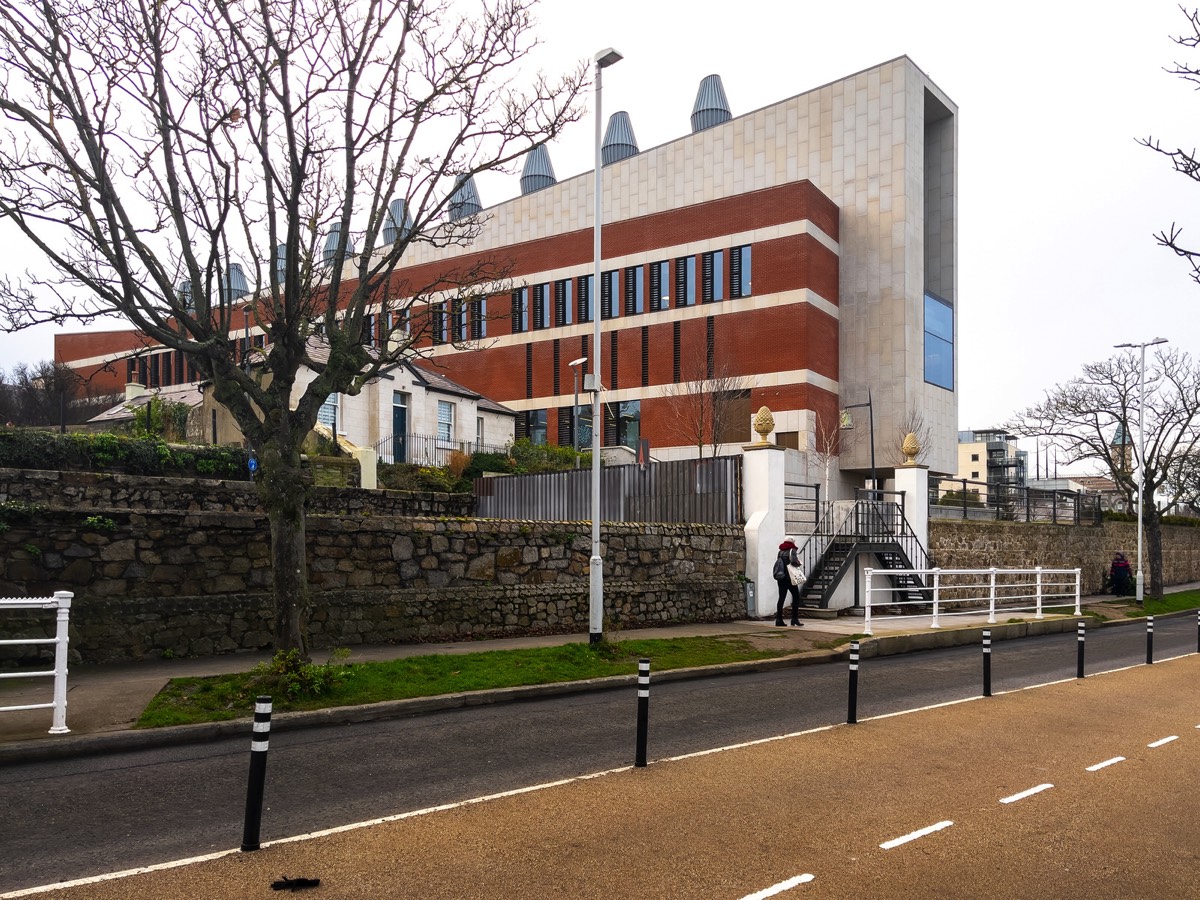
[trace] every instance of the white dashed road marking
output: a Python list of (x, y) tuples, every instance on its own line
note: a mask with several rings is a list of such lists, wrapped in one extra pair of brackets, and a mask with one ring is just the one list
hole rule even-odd
[(780, 894), (802, 884), (813, 881), (815, 876), (806, 873), (784, 881), (755, 893), (743, 897), (742, 900), (765, 900), (770, 897)]
[(1118, 756), (1085, 768), (1087, 771), (1094, 772), (1120, 762), (1125, 761), (1126, 757)]
[(909, 842), (949, 827), (954, 824), (952, 821), (946, 820), (916, 831), (898, 838), (880, 844), (881, 849), (889, 850)]
[(1012, 803), (1049, 789), (1053, 788), (1053, 784), (1045, 783), (1002, 799), (998, 802), (1005, 804)]
[(1178, 739), (1178, 736), (1172, 735), (1153, 742), (1147, 745), (1150, 748), (1157, 748)]

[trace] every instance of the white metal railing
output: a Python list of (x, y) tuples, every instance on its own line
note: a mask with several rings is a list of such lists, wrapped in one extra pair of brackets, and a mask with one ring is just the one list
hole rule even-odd
[[(906, 618), (923, 618), (931, 616), (930, 628), (940, 628), (939, 617), (978, 614), (987, 609), (989, 624), (995, 624), (997, 606), (1006, 611), (1035, 611), (1035, 618), (1041, 619), (1046, 608), (1073, 607), (1075, 616), (1081, 615), (1080, 569), (1053, 569), (1038, 567), (1027, 569), (992, 569), (866, 569), (866, 596), (864, 633), (870, 636), (873, 610), (884, 608)], [(925, 587), (893, 583), (890, 576), (921, 576)], [(905, 608), (931, 606), (930, 612), (905, 613)], [(921, 592), (921, 599), (910, 599), (909, 594)], [(953, 604), (953, 609), (945, 609), (946, 604)]]
[(0, 707), (0, 712), (53, 708), (54, 712), (50, 734), (64, 734), (70, 732), (66, 725), (68, 637), (69, 613), (73, 596), (71, 592), (59, 591), (51, 598), (0, 598), (0, 610), (37, 609), (56, 609), (56, 636), (52, 638), (25, 638), (0, 640), (0, 646), (55, 644), (55, 667), (50, 671), (18, 672), (0, 672), (0, 678), (54, 677), (53, 701), (46, 703)]

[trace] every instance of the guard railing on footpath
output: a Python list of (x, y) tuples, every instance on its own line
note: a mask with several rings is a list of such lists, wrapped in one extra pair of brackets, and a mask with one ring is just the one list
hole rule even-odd
[[(1072, 607), (1076, 616), (1081, 614), (1080, 569), (1053, 569), (1038, 567), (1030, 569), (949, 569), (937, 568), (901, 570), (866, 568), (864, 634), (872, 635), (872, 615), (882, 610), (893, 615), (910, 618), (931, 618), (930, 628), (939, 628), (941, 616), (980, 614), (986, 608), (990, 625), (996, 623), (996, 608), (1014, 612), (1035, 611), (1035, 618), (1042, 619), (1044, 609)], [(899, 576), (917, 576), (927, 588), (926, 597), (917, 600), (911, 599), (911, 589)]]
[(52, 598), (0, 598), (0, 611), (11, 610), (56, 610), (56, 633), (54, 638), (32, 638), (0, 639), (0, 646), (38, 645), (53, 644), (55, 648), (53, 670), (37, 671), (0, 672), (0, 679), (10, 678), (53, 677), (53, 701), (46, 703), (0, 707), (0, 712), (32, 710), (51, 708), (55, 711), (49, 734), (64, 734), (70, 732), (66, 725), (68, 638), (69, 613), (73, 596), (72, 592), (56, 592)]

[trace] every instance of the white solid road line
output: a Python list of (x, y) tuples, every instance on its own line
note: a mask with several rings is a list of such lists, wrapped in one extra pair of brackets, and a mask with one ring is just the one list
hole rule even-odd
[(1156, 748), (1162, 746), (1178, 739), (1178, 735), (1172, 735), (1153, 742), (1147, 745), (1150, 748)]
[(770, 897), (780, 894), (802, 884), (810, 882), (814, 880), (814, 875), (806, 873), (778, 883), (772, 886), (752, 894), (744, 896), (741, 900), (765, 900)]
[(1005, 804), (1009, 804), (1036, 794), (1049, 789), (1053, 788), (1053, 784), (1045, 783), (1026, 790), (1002, 799), (998, 802)]
[(1086, 771), (1092, 772), (1097, 771), (1117, 763), (1124, 761), (1126, 758), (1122, 756), (1117, 756), (1086, 768)]
[(881, 849), (889, 850), (909, 842), (944, 829), (953, 825), (952, 821), (946, 820), (910, 833), (901, 837), (885, 842), (879, 845)]

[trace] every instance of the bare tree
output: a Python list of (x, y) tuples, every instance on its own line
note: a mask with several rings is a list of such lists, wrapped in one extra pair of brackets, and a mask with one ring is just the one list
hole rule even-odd
[[(1130, 508), (1135, 508), (1139, 474), (1136, 443), (1133, 465), (1127, 460), (1128, 443), (1114, 439), (1137, 432), (1141, 391), (1139, 354), (1130, 351), (1103, 361), (1085, 365), (1082, 375), (1048, 392), (1044, 401), (1013, 417), (1004, 427), (1018, 435), (1047, 437), (1068, 462), (1095, 461), (1114, 481)], [(1200, 372), (1187, 354), (1173, 349), (1157, 352), (1146, 373), (1144, 419), (1144, 459), (1143, 518), (1146, 529), (1151, 596), (1162, 596), (1162, 554), (1160, 510), (1154, 498), (1161, 493), (1168, 509), (1179, 499), (1179, 468), (1200, 450)]]
[(722, 443), (750, 440), (748, 392), (744, 377), (731, 374), (729, 367), (722, 361), (704, 353), (688, 353), (681, 356), (681, 381), (664, 385), (663, 398), (666, 412), (664, 422), (667, 431), (681, 444), (697, 446), (698, 458), (702, 458), (707, 446), (711, 457), (716, 456)]
[[(37, 0), (0, 5), (0, 107), (10, 126), (0, 138), (0, 211), (50, 260), (55, 276), (0, 285), (0, 318), (10, 330), (45, 321), (119, 313), (152, 342), (183, 351), (236, 421), (260, 461), (259, 494), (270, 521), (277, 648), (306, 648), (308, 592), (300, 447), (328, 395), (355, 392), (412, 353), (437, 314), (425, 315), (431, 301), (460, 302), (466, 288), (505, 277), (506, 261), (488, 258), (423, 276), (397, 266), (410, 244), (466, 245), (478, 231), (478, 219), (445, 215), (454, 188), (475, 173), (508, 165), (579, 117), (586, 65), (556, 81), (520, 71), (533, 46), (531, 0), (483, 0), (469, 16), (448, 0), (279, 0)], [(253, 366), (245, 366), (237, 341), (243, 307), (267, 341)], [(317, 375), (302, 391), (296, 375), (303, 366)]]
[(83, 379), (69, 367), (50, 361), (43, 361), (32, 366), (18, 364), (7, 377), (0, 371), (0, 421), (20, 426), (65, 426), (81, 423), (116, 403), (115, 397), (97, 395), (90, 381)]
[(831, 472), (835, 463), (852, 442), (855, 436), (852, 431), (841, 427), (840, 416), (822, 416), (818, 413), (815, 417), (814, 426), (808, 451), (809, 455), (824, 473), (824, 491), (826, 500), (833, 499), (830, 493), (831, 485)]
[[(1170, 159), (1175, 170), (1194, 182), (1200, 182), (1200, 157), (1194, 149), (1164, 147), (1158, 139), (1151, 136), (1138, 142)], [(1200, 284), (1200, 250), (1186, 245), (1182, 238), (1183, 228), (1174, 221), (1169, 228), (1154, 234), (1158, 243), (1185, 259), (1191, 268), (1191, 277)], [(1187, 20), (1190, 33), (1177, 36), (1174, 40), (1180, 46), (1192, 52), (1200, 48), (1200, 11), (1180, 7)], [(1195, 85), (1200, 85), (1200, 68), (1194, 63), (1175, 62), (1167, 71)]]

